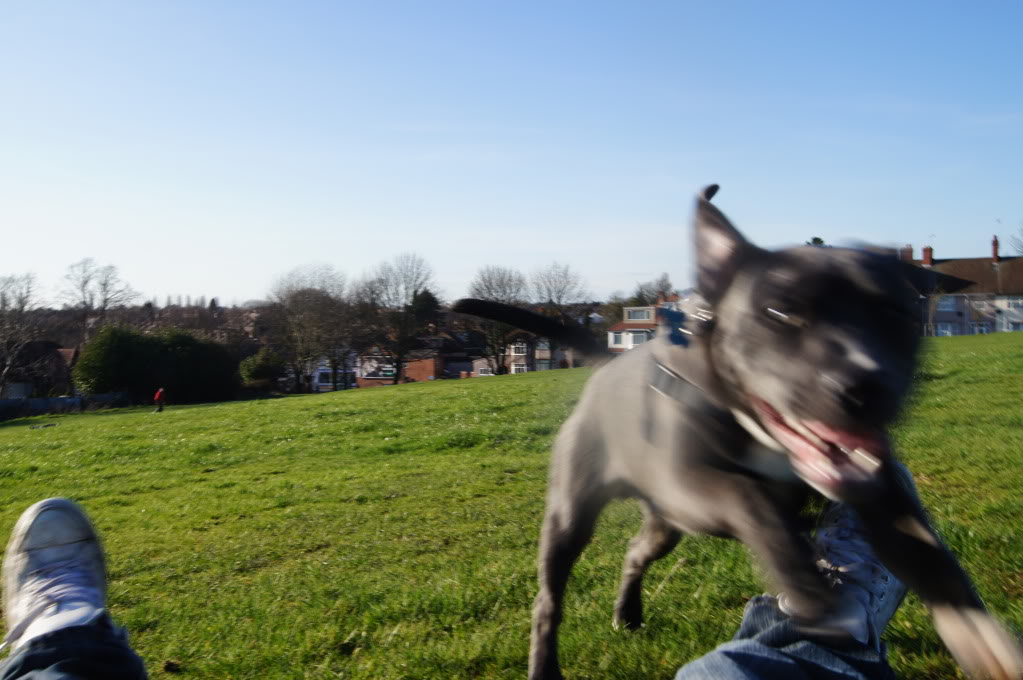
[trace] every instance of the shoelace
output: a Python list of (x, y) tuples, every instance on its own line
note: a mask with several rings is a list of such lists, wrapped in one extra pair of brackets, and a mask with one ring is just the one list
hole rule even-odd
[(825, 569), (835, 583), (855, 586), (867, 596), (868, 601), (862, 603), (876, 615), (880, 610), (885, 597), (885, 590), (890, 581), (889, 573), (875, 561), (871, 545), (854, 534), (848, 525), (852, 520), (844, 521), (843, 517), (835, 525), (824, 530), (817, 540), (822, 554), (817, 566)]
[(1, 652), (19, 639), (32, 622), (53, 605), (65, 602), (96, 602), (98, 586), (90, 576), (90, 569), (83, 561), (77, 558), (67, 560), (54, 562), (30, 573), (23, 587), (24, 592), (21, 596), (35, 603), (8, 633), (0, 645)]

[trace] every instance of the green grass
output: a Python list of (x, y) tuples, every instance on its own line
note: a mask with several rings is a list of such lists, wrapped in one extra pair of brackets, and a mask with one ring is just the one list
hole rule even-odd
[[(589, 373), (581, 369), (473, 380), (422, 384), (313, 396), (177, 408), (156, 415), (145, 409), (0, 422), (0, 533), (7, 530), (26, 506), (45, 496), (64, 495), (82, 502), (96, 520), (110, 556), (111, 606), (155, 677), (252, 678), (520, 678), (525, 672), (530, 606), (535, 587), (535, 547), (542, 512), (549, 444)], [(1023, 547), (1019, 541), (1023, 442), (1023, 336), (1006, 335), (943, 339), (930, 344), (914, 405), (895, 437), (938, 527), (973, 577), (991, 609), (1017, 626), (1023, 625)], [(626, 541), (638, 529), (639, 513), (634, 504), (620, 502), (603, 515), (597, 536), (572, 573), (562, 637), (562, 661), (569, 678), (670, 678), (677, 667), (734, 634), (745, 600), (762, 591), (741, 545), (716, 539), (692, 538), (651, 569), (646, 582), (649, 626), (636, 633), (614, 632), (609, 618)], [(893, 664), (907, 678), (958, 677), (920, 605), (913, 597), (888, 628)], [(43, 421), (58, 427), (29, 429)]]

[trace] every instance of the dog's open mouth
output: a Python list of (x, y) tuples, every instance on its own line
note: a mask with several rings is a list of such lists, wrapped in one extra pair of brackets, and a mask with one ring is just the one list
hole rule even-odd
[(838, 496), (845, 488), (874, 482), (884, 459), (889, 455), (889, 443), (883, 432), (874, 430), (842, 430), (817, 421), (787, 417), (761, 399), (753, 398), (752, 402), (763, 424), (771, 435), (790, 452), (793, 467), (802, 478), (829, 496)]

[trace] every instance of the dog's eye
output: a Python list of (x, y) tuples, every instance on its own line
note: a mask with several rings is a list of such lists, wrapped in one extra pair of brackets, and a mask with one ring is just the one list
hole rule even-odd
[(791, 311), (787, 308), (783, 308), (768, 306), (763, 309), (766, 316), (776, 322), (797, 328), (804, 328), (809, 325), (808, 321), (802, 316)]

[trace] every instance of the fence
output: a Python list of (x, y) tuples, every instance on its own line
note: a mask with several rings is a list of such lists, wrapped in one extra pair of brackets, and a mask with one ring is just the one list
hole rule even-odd
[(0, 420), (43, 414), (65, 413), (83, 411), (92, 409), (118, 407), (130, 405), (130, 400), (127, 393), (119, 392), (85, 396), (69, 397), (35, 398), (0, 399)]

